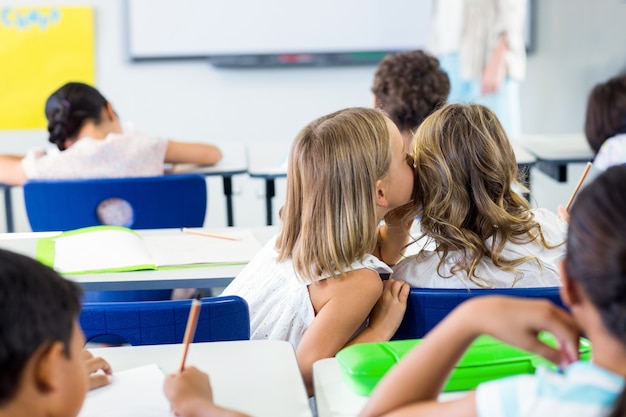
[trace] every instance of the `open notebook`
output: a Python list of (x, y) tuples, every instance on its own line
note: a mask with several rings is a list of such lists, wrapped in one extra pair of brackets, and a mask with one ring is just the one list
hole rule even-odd
[(84, 403), (78, 417), (172, 417), (169, 404), (163, 392), (164, 375), (155, 363), (154, 364), (113, 373), (111, 384), (88, 392)]
[(241, 229), (227, 233), (239, 240), (227, 240), (189, 234), (185, 233), (167, 232), (142, 236), (130, 229), (116, 226), (95, 226), (65, 232), (56, 236), (40, 238), (37, 242), (36, 258), (41, 262), (52, 267), (58, 272), (68, 274), (163, 269), (199, 265), (214, 265), (243, 264), (249, 262), (256, 253), (261, 249), (261, 245), (249, 230)]

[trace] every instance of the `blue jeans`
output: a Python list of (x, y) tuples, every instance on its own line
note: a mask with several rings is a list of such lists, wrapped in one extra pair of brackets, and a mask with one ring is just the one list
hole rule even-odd
[(521, 111), (520, 106), (519, 83), (517, 80), (506, 78), (503, 84), (498, 92), (486, 95), (481, 95), (481, 83), (480, 79), (476, 79), (466, 80), (461, 78), (459, 60), (459, 55), (455, 53), (439, 56), (441, 68), (446, 71), (450, 79), (451, 89), (448, 99), (448, 103), (480, 103), (490, 108), (496, 114), (507, 134), (511, 138), (517, 138), (521, 133)]

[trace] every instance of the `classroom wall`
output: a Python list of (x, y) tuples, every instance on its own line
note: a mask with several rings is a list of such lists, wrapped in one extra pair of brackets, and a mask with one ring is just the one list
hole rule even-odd
[[(139, 130), (189, 141), (256, 143), (268, 141), (282, 143), (286, 149), (298, 130), (311, 120), (323, 114), (348, 106), (369, 106), (371, 102), (370, 84), (376, 67), (260, 69), (217, 69), (202, 60), (131, 63), (126, 57), (123, 18), (124, 0), (65, 0), (61, 2), (41, 0), (0, 1), (0, 6), (25, 5), (91, 5), (96, 9), (96, 85), (114, 105), (123, 121), (130, 122)], [(622, 49), (626, 34), (626, 2), (618, 0), (537, 0), (535, 47), (528, 61), (528, 75), (522, 90), (523, 133), (561, 133), (581, 131), (587, 92), (593, 84), (626, 68), (626, 55)], [(262, 182), (241, 176), (235, 179), (235, 221), (237, 225), (250, 226), (265, 224)], [(559, 185), (540, 174), (533, 173), (533, 190), (537, 204), (553, 209), (568, 198), (569, 184)], [(0, 153), (25, 152), (30, 146), (46, 146), (46, 133), (42, 131), (0, 131)], [(210, 205), (206, 226), (223, 226), (225, 219), (221, 183), (218, 179), (209, 179)], [(28, 231), (28, 224), (23, 213), (21, 194), (18, 188), (13, 196), (17, 206), (17, 230)], [(284, 181), (279, 180), (275, 208), (284, 198)], [(574, 174), (580, 168), (573, 166)]]

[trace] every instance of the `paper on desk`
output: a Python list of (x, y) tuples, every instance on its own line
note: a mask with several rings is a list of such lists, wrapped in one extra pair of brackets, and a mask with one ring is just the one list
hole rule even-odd
[(78, 417), (171, 417), (169, 403), (163, 393), (163, 385), (165, 377), (156, 364), (152, 364), (119, 372), (114, 372), (112, 384), (89, 392)]
[(143, 241), (155, 264), (159, 267), (178, 265), (186, 265), (219, 263), (228, 264), (247, 263), (259, 252), (262, 247), (250, 230), (231, 230), (225, 229), (224, 235), (235, 237), (240, 240), (229, 240), (183, 233), (178, 234), (150, 235), (143, 236)]

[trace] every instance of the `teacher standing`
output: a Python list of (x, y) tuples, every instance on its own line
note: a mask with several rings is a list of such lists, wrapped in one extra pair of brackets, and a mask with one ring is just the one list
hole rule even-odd
[(448, 102), (474, 102), (481, 103), (491, 108), (499, 118), (509, 137), (515, 137), (521, 134), (521, 120), (519, 84), (525, 75), (526, 63), (526, 55), (524, 37), (524, 25), (526, 14), (527, 0), (434, 0), (429, 45), (430, 51), (439, 57), (441, 67), (447, 72), (451, 82), (451, 89)]

